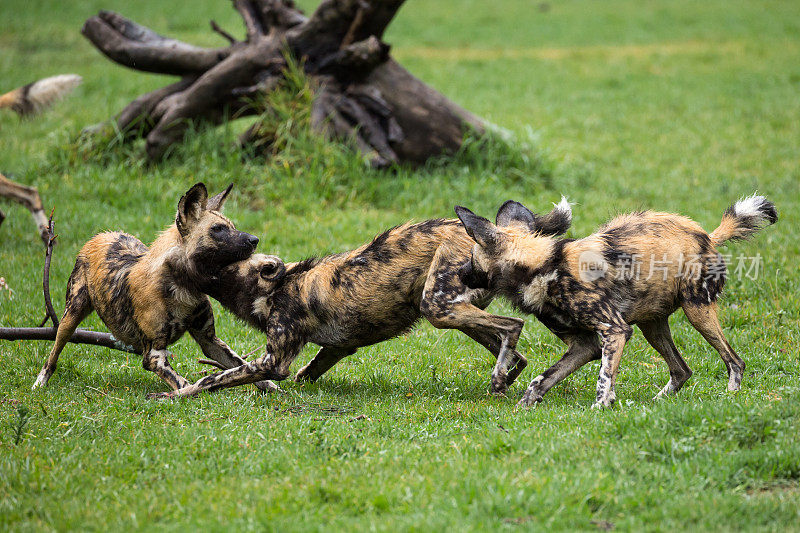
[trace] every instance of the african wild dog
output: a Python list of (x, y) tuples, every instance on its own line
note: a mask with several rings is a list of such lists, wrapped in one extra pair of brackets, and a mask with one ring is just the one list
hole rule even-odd
[[(33, 387), (44, 386), (55, 371), (59, 354), (78, 325), (94, 310), (117, 339), (142, 353), (144, 368), (155, 373), (175, 390), (189, 384), (187, 380), (175, 372), (169, 362), (170, 352), (166, 349), (188, 331), (200, 346), (204, 354), (227, 368), (240, 366), (244, 361), (216, 336), (210, 300), (199, 289), (208, 279), (230, 264), (250, 257), (259, 241), (255, 236), (236, 230), (232, 222), (221, 214), (221, 208), (232, 186), (213, 198), (208, 198), (205, 184), (197, 183), (179, 201), (175, 223), (162, 232), (149, 248), (133, 236), (118, 232), (100, 233), (82, 247), (68, 282), (65, 309), (52, 350)], [(260, 388), (274, 388), (273, 384), (263, 383)]]
[[(745, 364), (727, 342), (718, 321), (716, 301), (725, 282), (725, 261), (715, 248), (729, 240), (746, 238), (762, 227), (778, 220), (775, 206), (764, 197), (752, 196), (737, 202), (725, 211), (720, 226), (709, 235), (695, 221), (679, 215), (654, 212), (637, 212), (616, 217), (587, 238), (577, 240), (559, 239), (533, 232), (522, 226), (497, 227), (463, 207), (456, 207), (457, 214), (476, 243), (471, 258), (462, 268), (462, 278), (470, 288), (484, 288), (507, 297), (520, 310), (534, 315), (568, 345), (568, 350), (560, 360), (532, 381), (519, 404), (526, 407), (538, 402), (549, 389), (581, 366), (594, 359), (601, 359), (595, 407), (609, 407), (615, 400), (614, 388), (623, 347), (632, 334), (632, 324), (638, 325), (648, 342), (662, 355), (669, 367), (670, 380), (658, 396), (676, 393), (691, 375), (691, 371), (673, 344), (667, 319), (678, 307), (682, 307), (689, 321), (720, 354), (729, 373), (728, 390), (739, 390)], [(518, 203), (519, 217), (525, 218), (527, 209)]]
[[(36, 188), (15, 182), (0, 173), (0, 198), (8, 198), (21, 204), (27, 208), (33, 216), (34, 220), (37, 225), (40, 236), (46, 246), (48, 239), (48, 219), (44, 212), (41, 199)], [(4, 219), (4, 214), (0, 210), (0, 226)]]
[[(523, 323), (522, 319), (497, 316), (483, 311), (494, 295), (485, 289), (468, 290), (458, 277), (458, 268), (469, 256), (473, 244), (459, 221), (437, 219), (393, 228), (353, 251), (284, 265), (277, 257), (258, 255), (228, 268), (204, 290), (235, 314), (267, 335), (266, 355), (241, 367), (205, 377), (192, 386), (174, 393), (152, 396), (165, 397), (191, 395), (200, 391), (229, 387), (263, 379), (286, 379), (290, 366), (305, 344), (312, 342), (322, 347), (313, 360), (297, 373), (295, 380), (316, 380), (336, 363), (359, 348), (389, 339), (409, 330), (422, 315), (437, 328), (458, 329), (490, 350), (504, 364), (494, 367), (491, 387), (493, 393), (502, 394), (528, 363), (515, 349)], [(529, 230), (549, 235), (560, 235), (569, 228), (571, 221), (570, 205), (564, 201), (546, 216), (532, 215)], [(509, 222), (502, 208), (497, 221), (501, 226)]]

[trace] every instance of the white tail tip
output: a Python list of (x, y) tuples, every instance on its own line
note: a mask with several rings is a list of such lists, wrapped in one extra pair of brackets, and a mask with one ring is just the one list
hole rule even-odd
[(555, 203), (553, 204), (556, 210), (563, 212), (568, 218), (570, 221), (572, 218), (572, 213), (571, 204), (566, 197), (562, 195), (560, 202), (557, 204)]
[(69, 94), (76, 87), (81, 84), (82, 80), (81, 76), (74, 74), (63, 74), (42, 79), (33, 83), (28, 86), (26, 97), (33, 113), (41, 111), (46, 107)]
[(763, 217), (763, 210), (768, 201), (764, 196), (754, 194), (752, 195), (738, 200), (734, 205), (733, 209), (736, 216), (741, 217)]

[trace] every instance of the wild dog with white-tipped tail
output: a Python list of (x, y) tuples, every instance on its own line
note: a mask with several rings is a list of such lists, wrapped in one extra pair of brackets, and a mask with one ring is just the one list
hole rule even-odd
[(532, 381), (520, 402), (520, 406), (530, 406), (540, 401), (549, 389), (592, 359), (602, 360), (594, 408), (610, 407), (615, 400), (615, 382), (624, 345), (631, 335), (634, 323), (668, 364), (671, 379), (658, 395), (675, 394), (692, 374), (674, 344), (667, 319), (679, 306), (683, 309), (689, 321), (718, 352), (728, 371), (728, 391), (740, 389), (745, 364), (726, 340), (718, 320), (716, 302), (724, 286), (726, 265), (716, 248), (729, 240), (746, 238), (778, 218), (775, 206), (764, 197), (752, 195), (737, 202), (726, 210), (718, 228), (709, 234), (689, 218), (674, 214), (654, 212), (637, 212), (616, 217), (590, 236), (578, 240), (560, 239), (530, 231), (524, 221), (531, 216), (524, 206), (517, 204), (517, 217), (523, 222), (500, 227), (462, 207), (455, 208), (469, 235), (476, 241), (471, 258), (461, 269), (462, 278), (470, 288), (484, 288), (506, 296), (521, 311), (533, 314), (569, 347), (561, 359)]

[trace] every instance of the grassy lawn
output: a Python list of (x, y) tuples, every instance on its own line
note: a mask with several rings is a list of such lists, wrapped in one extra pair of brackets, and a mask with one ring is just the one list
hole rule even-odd
[[(486, 216), (511, 197), (543, 212), (564, 193), (575, 203), (572, 237), (584, 236), (615, 213), (644, 207), (687, 214), (711, 231), (730, 202), (756, 190), (775, 201), (782, 219), (748, 243), (733, 244), (725, 252), (763, 258), (757, 279), (731, 276), (719, 309), (727, 337), (748, 365), (741, 392), (730, 394), (722, 361), (679, 312), (672, 317), (673, 336), (694, 374), (676, 399), (650, 400), (669, 379), (666, 365), (637, 332), (626, 348), (617, 388), (618, 406), (607, 412), (590, 411), (599, 364), (592, 363), (553, 389), (536, 409), (519, 413), (513, 408), (529, 381), (564, 352), (561, 343), (534, 319), (528, 319), (519, 346), (531, 363), (505, 399), (486, 395), (493, 358), (468, 337), (422, 324), (407, 336), (362, 350), (338, 364), (315, 385), (284, 384), (284, 394), (260, 396), (252, 386), (172, 403), (145, 401), (144, 394), (166, 388), (136, 357), (100, 348), (69, 345), (47, 390), (29, 391), (51, 343), (0, 343), (0, 530), (176, 530), (191, 526), (219, 530), (543, 530), (800, 530), (800, 249), (795, 234), (800, 226), (800, 11), (794, 1), (570, 1), (543, 3), (514, 0), (409, 0), (386, 35), (398, 60), (449, 97), (515, 135), (511, 146), (472, 147), (454, 163), (391, 175), (371, 171), (342, 150), (303, 139), (270, 161), (244, 161), (230, 145), (241, 125), (196, 133), (168, 162), (149, 167), (139, 145), (91, 153), (73, 141), (81, 127), (107, 119), (140, 93), (164, 85), (165, 77), (130, 72), (107, 61), (78, 34), (83, 20), (100, 9), (114, 9), (158, 31), (201, 45), (223, 44), (208, 28), (208, 18), (241, 35), (241, 23), (227, 1), (203, 0), (169, 5), (153, 0), (78, 0), (69, 2), (4, 0), (0, 47), (0, 91), (60, 72), (79, 72), (86, 81), (75, 95), (38, 120), (21, 122), (10, 113), (0, 114), (0, 171), (37, 185), (47, 206), (56, 206), (57, 246), (50, 276), (54, 303), (61, 312), (66, 281), (79, 246), (100, 230), (121, 229), (149, 241), (172, 220), (179, 195), (200, 179), (214, 189), (237, 183), (226, 211), (239, 228), (261, 236), (260, 250), (289, 260), (350, 249), (398, 222), (453, 216), (452, 205), (463, 204)], [(12, 291), (0, 289), (0, 325), (36, 325), (43, 316), (41, 287), (42, 247), (27, 211), (3, 202), (7, 219), (0, 229), (0, 273)], [(257, 349), (264, 340), (217, 307), (218, 334), (242, 355)], [(197, 347), (188, 337), (172, 347), (177, 370), (193, 381), (204, 375)], [(315, 354), (309, 346), (297, 360), (295, 371)], [(514, 315), (506, 303), (496, 301), (491, 310)], [(104, 329), (96, 315), (83, 326)]]

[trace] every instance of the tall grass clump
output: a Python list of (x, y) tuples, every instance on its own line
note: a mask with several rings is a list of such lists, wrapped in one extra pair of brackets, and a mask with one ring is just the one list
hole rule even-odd
[[(220, 128), (200, 123), (193, 125), (183, 142), (174, 149), (163, 162), (151, 163), (144, 158), (144, 140), (130, 141), (130, 132), (120, 132), (109, 123), (88, 133), (65, 135), (55, 143), (41, 164), (48, 169), (67, 174), (80, 174), (88, 168), (105, 168), (113, 174), (126, 174), (153, 184), (162, 176), (172, 181), (185, 175), (218, 182), (235, 181), (239, 191), (247, 196), (251, 208), (257, 210), (269, 207), (287, 211), (303, 210), (310, 204), (341, 208), (365, 204), (378, 209), (388, 208), (404, 211), (450, 212), (453, 203), (468, 200), (480, 208), (493, 208), (508, 197), (523, 198), (548, 187), (552, 176), (552, 166), (547, 156), (537, 148), (532, 130), (519, 137), (491, 126), (483, 135), (466, 131), (463, 145), (457, 153), (433, 159), (421, 168), (415, 169), (407, 165), (396, 165), (388, 169), (375, 169), (370, 166), (366, 155), (357, 151), (351, 143), (329, 139), (311, 129), (311, 113), (316, 87), (297, 62), (289, 60), (283, 78), (277, 87), (251, 102), (260, 111), (258, 116), (227, 121)], [(252, 143), (241, 147), (237, 137), (248, 128)], [(448, 199), (443, 202), (440, 194), (425, 194), (432, 189), (449, 191)], [(491, 191), (499, 187), (504, 192), (501, 198)]]

